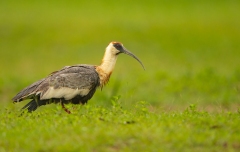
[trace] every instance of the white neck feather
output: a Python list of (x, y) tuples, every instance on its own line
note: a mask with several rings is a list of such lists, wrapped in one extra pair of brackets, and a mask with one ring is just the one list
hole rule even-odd
[(109, 45), (106, 49), (103, 59), (102, 58), (102, 62), (100, 66), (100, 67), (103, 71), (103, 72), (107, 74), (111, 74), (115, 66), (117, 59), (117, 54), (116, 56), (117, 50), (111, 45)]
[(108, 74), (112, 73), (113, 70), (115, 66), (117, 60), (117, 56), (115, 55), (109, 54), (106, 52), (103, 59), (101, 64), (100, 67), (106, 74)]

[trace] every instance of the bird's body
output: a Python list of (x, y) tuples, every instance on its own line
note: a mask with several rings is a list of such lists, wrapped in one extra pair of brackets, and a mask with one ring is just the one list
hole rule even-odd
[(137, 58), (131, 53), (125, 49), (121, 43), (117, 42), (111, 42), (106, 49), (104, 57), (101, 64), (99, 66), (91, 65), (87, 65), (83, 64), (71, 66), (67, 66), (58, 71), (52, 73), (48, 76), (32, 84), (21, 91), (13, 98), (13, 102), (18, 102), (22, 101), (26, 99), (33, 99), (21, 109), (26, 109), (30, 112), (34, 111), (40, 106), (52, 103), (61, 103), (63, 108), (66, 112), (71, 113), (63, 105), (68, 103), (77, 104), (85, 104), (90, 99), (91, 99), (97, 88), (100, 87), (102, 88), (108, 81), (114, 68), (117, 58), (118, 54), (123, 53), (130, 55), (136, 59), (142, 64), (138, 58)]

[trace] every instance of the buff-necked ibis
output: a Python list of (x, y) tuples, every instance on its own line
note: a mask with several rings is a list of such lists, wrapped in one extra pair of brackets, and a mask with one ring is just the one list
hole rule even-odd
[(16, 95), (12, 100), (15, 102), (20, 102), (26, 99), (30, 99), (32, 100), (21, 109), (26, 109), (30, 112), (34, 111), (40, 106), (52, 103), (58, 103), (60, 102), (63, 108), (66, 112), (70, 113), (70, 111), (64, 107), (64, 104), (70, 103), (75, 104), (85, 104), (90, 99), (91, 99), (95, 92), (98, 87), (103, 87), (108, 81), (114, 68), (118, 55), (122, 53), (126, 54), (136, 59), (142, 66), (144, 69), (144, 66), (140, 60), (136, 56), (130, 52), (119, 42), (111, 42), (107, 47), (104, 56), (100, 65), (99, 66), (93, 65), (88, 65), (82, 64), (71, 66), (67, 66), (58, 71), (52, 73), (48, 76), (32, 84), (25, 88)]

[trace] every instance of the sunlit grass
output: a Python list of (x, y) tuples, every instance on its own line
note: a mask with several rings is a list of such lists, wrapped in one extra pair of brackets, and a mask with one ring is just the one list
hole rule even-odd
[(223, 112), (216, 114), (211, 114), (205, 111), (199, 111), (195, 105), (191, 105), (182, 112), (150, 112), (148, 109), (149, 104), (145, 102), (139, 102), (135, 104), (128, 110), (123, 108), (119, 101), (119, 97), (115, 97), (111, 102), (112, 106), (108, 107), (90, 105), (82, 106), (68, 106), (72, 112), (71, 116), (62, 110), (60, 105), (50, 110), (45, 110), (29, 114), (25, 113), (20, 118), (18, 112), (9, 109), (1, 111), (0, 117), (2, 121), (0, 122), (1, 139), (8, 139), (0, 141), (1, 150), (14, 151), (96, 151), (186, 151), (223, 151), (221, 150), (235, 151), (239, 150), (239, 113), (227, 113)]

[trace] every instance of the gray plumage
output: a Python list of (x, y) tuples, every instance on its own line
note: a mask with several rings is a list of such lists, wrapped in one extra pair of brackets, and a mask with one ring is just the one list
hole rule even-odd
[(34, 111), (40, 106), (52, 103), (61, 103), (63, 108), (66, 112), (70, 113), (71, 112), (64, 107), (65, 102), (66, 103), (80, 104), (84, 104), (90, 99), (91, 99), (96, 90), (99, 85), (101, 88), (108, 82), (111, 75), (113, 71), (118, 55), (122, 53), (126, 54), (132, 57), (138, 61), (144, 69), (142, 62), (133, 54), (129, 51), (119, 42), (111, 42), (107, 47), (104, 56), (100, 65), (98, 66), (86, 65), (80, 64), (82, 65), (68, 66), (58, 71), (52, 73), (47, 77), (36, 82), (27, 87), (18, 93), (13, 99), (14, 102), (19, 102), (26, 99), (32, 99), (28, 104), (23, 107), (23, 109), (27, 109), (30, 112)]
[[(97, 86), (99, 86), (99, 79), (98, 74), (95, 69), (95, 66), (85, 65), (76, 65), (74, 66), (68, 66), (58, 71), (52, 73), (47, 77), (36, 82), (27, 87), (18, 93), (13, 99), (14, 102), (19, 102), (26, 99), (32, 99), (28, 104), (23, 107), (23, 109), (27, 108), (29, 112), (36, 110), (38, 107), (44, 105), (52, 103), (58, 103), (58, 102), (78, 104), (82, 103), (83, 104), (85, 103), (92, 97), (96, 90)], [(90, 91), (82, 95), (80, 91), (80, 93), (75, 95), (71, 98), (70, 99), (66, 99), (62, 96), (54, 97), (54, 92), (52, 96), (51, 95), (51, 94), (43, 99), (42, 99), (49, 89), (50, 87), (54, 90), (59, 90), (65, 88), (69, 88), (75, 90), (88, 90)]]

